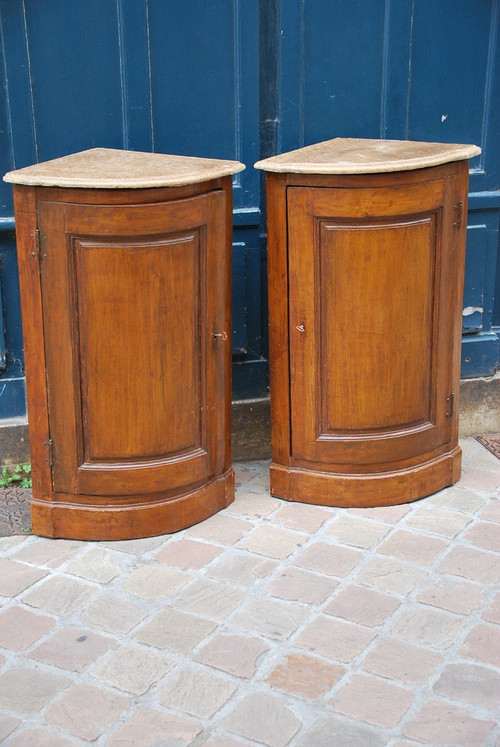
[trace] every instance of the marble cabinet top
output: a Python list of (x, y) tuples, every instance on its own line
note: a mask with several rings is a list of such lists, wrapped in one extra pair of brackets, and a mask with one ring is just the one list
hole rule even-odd
[(243, 170), (245, 166), (239, 162), (235, 161), (131, 151), (103, 148), (95, 148), (9, 172), (3, 177), (5, 181), (17, 184), (36, 186), (107, 189), (108, 188), (140, 188), (181, 186), (206, 181), (233, 174)]
[(319, 174), (355, 174), (412, 170), (470, 158), (479, 154), (482, 150), (474, 145), (436, 143), (407, 141), (343, 138), (336, 138), (262, 160), (255, 163), (255, 168), (273, 172)]

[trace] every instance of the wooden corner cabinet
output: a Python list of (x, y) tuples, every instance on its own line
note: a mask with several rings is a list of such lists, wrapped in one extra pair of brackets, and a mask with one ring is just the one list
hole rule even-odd
[(45, 536), (97, 540), (137, 538), (172, 532), (201, 521), (229, 504), (235, 496), (230, 450), (230, 265), (232, 214), (232, 174), (245, 168), (237, 162), (102, 149), (94, 149), (6, 174), (5, 180), (13, 182), (24, 335), (30, 441), (33, 473), (32, 532)]
[(468, 159), (481, 151), (476, 146), (397, 141), (357, 140), (339, 138), (261, 161), (256, 166), (267, 171), (268, 244), (272, 437), (271, 491), (273, 495), (290, 500), (335, 506), (372, 506), (404, 503), (426, 496), (459, 480), (462, 453), (458, 445), (458, 407), (462, 297), (467, 207)]

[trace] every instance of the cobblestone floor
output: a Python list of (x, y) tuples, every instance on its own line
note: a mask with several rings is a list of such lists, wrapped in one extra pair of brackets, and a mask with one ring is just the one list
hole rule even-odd
[(0, 539), (0, 741), (9, 746), (60, 747), (91, 742), (112, 747), (204, 745), (227, 747), (250, 745), (318, 747), (442, 745), (498, 745), (500, 741), (500, 461), (471, 438), (464, 446), (464, 473), (458, 484), (419, 502), (390, 508), (348, 510), (284, 503), (268, 495), (267, 466), (265, 462), (237, 464), (238, 493), (234, 504), (209, 520), (177, 534), (136, 541), (91, 543), (16, 536)]

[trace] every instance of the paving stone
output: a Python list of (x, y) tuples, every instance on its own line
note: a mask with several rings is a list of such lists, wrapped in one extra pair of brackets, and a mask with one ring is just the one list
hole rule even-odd
[(411, 504), (402, 504), (383, 507), (359, 508), (354, 508), (348, 509), (348, 513), (352, 515), (384, 522), (391, 524), (395, 524), (409, 512), (412, 508)]
[(131, 555), (142, 556), (154, 550), (164, 543), (168, 539), (170, 535), (162, 535), (164, 536), (159, 536), (143, 538), (132, 540), (106, 541), (102, 541), (99, 543), (101, 547), (107, 547), (110, 549), (126, 553)]
[(335, 695), (331, 702), (335, 711), (355, 719), (364, 721), (373, 725), (388, 729), (397, 725), (401, 718), (409, 708), (413, 700), (413, 693), (408, 690), (372, 677), (361, 675), (353, 675), (351, 681)]
[(206, 575), (218, 579), (231, 581), (235, 584), (243, 586), (251, 585), (256, 583), (261, 579), (273, 573), (277, 566), (277, 562), (272, 560), (263, 558), (246, 552), (237, 553), (228, 558), (224, 556), (222, 561), (215, 561), (206, 571)]
[(470, 528), (466, 533), (464, 537), (466, 541), (471, 543), (478, 547), (496, 552), (500, 552), (500, 524), (489, 522), (479, 522)]
[(283, 504), (281, 501), (269, 495), (263, 495), (247, 490), (239, 490), (236, 495), (234, 502), (227, 507), (226, 512), (243, 518), (256, 519), (267, 517)]
[(11, 536), (6, 537), (0, 537), (0, 552), (6, 553), (15, 548), (26, 544), (26, 542), (30, 542), (32, 538), (31, 537)]
[(427, 744), (438, 745), (459, 745), (463, 744), (469, 747), (483, 745), (494, 727), (494, 722), (475, 718), (465, 709), (441, 702), (431, 701), (425, 703), (417, 716), (411, 720), (404, 732), (406, 736)]
[(262, 693), (256, 693), (248, 696), (223, 720), (221, 725), (229, 731), (271, 747), (285, 747), (300, 727), (301, 723), (278, 697)]
[(0, 713), (0, 740), (4, 741), (22, 722), (21, 720), (8, 715)]
[(159, 702), (166, 706), (207, 720), (226, 703), (235, 691), (237, 687), (235, 683), (212, 674), (199, 668), (184, 667), (181, 671), (177, 672), (166, 681), (165, 685), (161, 687), (158, 693)]
[(254, 529), (240, 545), (253, 552), (276, 559), (283, 559), (287, 557), (303, 544), (307, 539), (307, 535), (302, 534), (270, 525), (261, 525)]
[(304, 532), (315, 533), (334, 513), (335, 509), (327, 509), (308, 504), (296, 503), (288, 503), (280, 508), (272, 517), (273, 522), (280, 524), (286, 528)]
[(376, 635), (373, 631), (361, 627), (352, 623), (348, 623), (321, 615), (312, 622), (301, 634), (295, 643), (297, 647), (305, 649), (345, 663), (350, 662), (364, 650)]
[(367, 549), (374, 547), (380, 542), (391, 528), (384, 523), (345, 513), (337, 517), (324, 531), (325, 535), (337, 538), (343, 543)]
[(194, 655), (194, 659), (206, 665), (239, 677), (248, 679), (254, 675), (260, 658), (268, 649), (265, 643), (255, 636), (244, 636), (224, 634), (218, 634)]
[(471, 664), (450, 664), (444, 670), (433, 688), (435, 693), (446, 698), (468, 704), (472, 704), (492, 709), (497, 708), (500, 703), (500, 675), (493, 670), (482, 666)]
[(240, 612), (232, 617), (232, 624), (276, 640), (284, 640), (290, 637), (304, 621), (309, 611), (301, 606), (271, 599), (262, 598), (252, 602)]
[(500, 628), (491, 625), (481, 624), (472, 629), (467, 635), (460, 652), (465, 658), (472, 658), (485, 663), (500, 667)]
[(101, 548), (91, 547), (85, 554), (80, 555), (65, 566), (65, 572), (100, 583), (108, 583), (119, 574), (120, 570), (119, 566), (114, 563), (109, 552)]
[(133, 638), (145, 644), (154, 646), (160, 649), (166, 649), (185, 654), (194, 647), (216, 628), (216, 624), (212, 621), (182, 612), (171, 609), (167, 609), (157, 614), (150, 622), (143, 625), (133, 633)]
[(170, 543), (156, 555), (156, 560), (161, 563), (185, 570), (190, 569), (199, 569), (204, 567), (222, 552), (222, 548), (204, 543), (186, 539), (182, 539)]
[(295, 559), (294, 564), (304, 568), (331, 576), (344, 577), (352, 570), (363, 557), (363, 553), (353, 549), (323, 542), (315, 542), (303, 551), (299, 557)]
[(30, 590), (23, 597), (23, 602), (33, 607), (42, 609), (56, 615), (69, 615), (78, 610), (94, 594), (94, 588), (87, 584), (62, 576), (52, 576), (34, 589)]
[(460, 487), (450, 487), (427, 498), (425, 503), (438, 505), (452, 509), (472, 516), (487, 502), (486, 498), (479, 496), (471, 490)]
[(392, 638), (381, 638), (363, 659), (362, 666), (366, 671), (388, 678), (398, 680), (406, 684), (425, 684), (444, 659), (439, 653)]
[(23, 651), (34, 643), (47, 633), (54, 625), (55, 621), (51, 618), (44, 615), (35, 614), (20, 607), (11, 607), (0, 615), (0, 646), (18, 652)]
[(427, 571), (424, 569), (417, 568), (396, 560), (379, 556), (373, 556), (363, 567), (357, 575), (356, 581), (366, 586), (379, 588), (391, 593), (399, 594), (406, 597), (423, 579)]
[(128, 577), (124, 585), (124, 589), (144, 599), (154, 599), (167, 596), (173, 594), (192, 580), (191, 576), (180, 571), (166, 568), (151, 566), (141, 566), (131, 573)]
[(88, 742), (93, 741), (103, 734), (106, 728), (114, 724), (131, 703), (130, 699), (124, 696), (108, 692), (101, 688), (83, 684), (78, 684), (65, 692), (59, 700), (50, 706), (45, 715), (45, 722), (50, 725)]
[(463, 448), (462, 462), (464, 466), (471, 466), (475, 468), (490, 470), (498, 470), (498, 462), (496, 457), (482, 444), (475, 438), (470, 438), (463, 439), (459, 439), (459, 445)]
[(0, 708), (28, 716), (37, 713), (70, 682), (67, 677), (39, 671), (35, 668), (12, 668), (0, 675)]
[(12, 556), (18, 560), (32, 564), (38, 567), (43, 566), (54, 569), (58, 568), (65, 562), (74, 556), (85, 548), (85, 543), (78, 541), (57, 539), (39, 538), (22, 548)]
[(227, 584), (215, 582), (208, 579), (199, 579), (193, 583), (181, 594), (174, 605), (192, 613), (214, 619), (223, 619), (237, 608), (245, 600), (245, 592)]
[(480, 515), (483, 520), (491, 521), (499, 523), (500, 521), (500, 500), (495, 500), (487, 504), (483, 511), (482, 511)]
[(363, 587), (351, 585), (339, 592), (323, 611), (329, 614), (359, 623), (366, 626), (371, 627), (382, 625), (394, 612), (400, 605), (399, 600), (385, 594)]
[(275, 668), (266, 679), (269, 684), (287, 692), (308, 699), (315, 699), (327, 692), (345, 674), (346, 670), (343, 666), (324, 661), (316, 657), (305, 654), (289, 654), (284, 661)]
[(415, 535), (404, 530), (398, 530), (387, 539), (378, 549), (379, 553), (388, 555), (399, 558), (403, 560), (427, 565), (433, 561), (436, 557), (447, 545), (443, 540), (422, 535)]
[(94, 662), (115, 644), (115, 640), (84, 629), (76, 628), (68, 628), (56, 632), (49, 638), (33, 650), (29, 655), (31, 659), (72, 671), (81, 672), (90, 664)]
[(47, 575), (48, 572), (28, 566), (22, 563), (6, 559), (0, 560), (0, 596), (13, 597), (26, 589)]
[(112, 736), (106, 742), (107, 747), (161, 747), (167, 737), (166, 745), (173, 747), (180, 747), (191, 744), (196, 737), (202, 730), (202, 725), (194, 720), (169, 714), (148, 708), (142, 708), (123, 726)]
[(270, 495), (269, 461), (256, 461), (257, 475), (246, 483), (246, 489), (251, 492), (258, 493), (262, 493)]
[(358, 723), (339, 717), (328, 717), (318, 721), (310, 727), (306, 733), (297, 743), (301, 747), (385, 747), (387, 740), (385, 736), (371, 727), (362, 723)]
[(339, 585), (337, 581), (331, 578), (326, 578), (320, 575), (298, 568), (291, 567), (286, 570), (267, 587), (266, 592), (271, 595), (282, 599), (313, 604), (319, 604), (325, 601), (335, 589)]
[(405, 526), (413, 528), (418, 530), (450, 539), (456, 537), (467, 525), (471, 519), (469, 516), (437, 506), (418, 507), (406, 520)]
[(258, 476), (260, 471), (260, 467), (259, 463), (252, 463), (254, 462), (246, 463), (241, 462), (234, 465), (235, 479), (235, 484), (237, 488), (247, 483), (252, 479)]
[(128, 644), (124, 644), (118, 650), (113, 652), (95, 666), (91, 673), (98, 680), (126, 692), (141, 696), (144, 693), (167, 672), (174, 666), (174, 660), (156, 652), (150, 651), (142, 647)]
[(438, 567), (439, 573), (449, 573), (467, 578), (487, 584), (497, 584), (500, 580), (500, 563), (498, 557), (492, 555), (484, 551), (462, 546), (454, 546), (447, 554)]
[(495, 596), (495, 597), (489, 606), (483, 611), (482, 618), (487, 621), (495, 623), (500, 624), (500, 593)]
[(83, 611), (81, 616), (84, 621), (96, 628), (110, 633), (119, 634), (127, 633), (146, 617), (147, 613), (140, 608), (115, 595), (107, 594), (97, 599)]
[(45, 730), (41, 728), (23, 730), (20, 734), (15, 736), (9, 743), (9, 747), (73, 747), (75, 743), (71, 740), (66, 739), (59, 736), (50, 731)]
[(392, 632), (407, 640), (440, 649), (445, 649), (454, 644), (462, 629), (466, 623), (466, 619), (441, 611), (418, 606), (414, 608), (407, 608), (401, 611), (393, 623)]
[(476, 469), (469, 467), (465, 467), (462, 471), (462, 475), (459, 485), (463, 487), (471, 488), (476, 491), (481, 492), (490, 492), (492, 493), (500, 488), (500, 474), (484, 470)]
[(421, 603), (458, 613), (465, 614), (470, 614), (473, 610), (477, 609), (481, 606), (484, 589), (479, 585), (454, 579), (440, 578), (430, 582), (429, 585), (418, 594), (417, 599)]
[(187, 529), (186, 533), (192, 536), (226, 545), (232, 545), (247, 533), (253, 529), (253, 524), (236, 517), (232, 517), (224, 513), (218, 513), (208, 519)]

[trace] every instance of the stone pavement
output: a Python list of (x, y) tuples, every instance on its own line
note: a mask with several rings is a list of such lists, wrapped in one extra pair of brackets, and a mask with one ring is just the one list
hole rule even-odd
[(500, 745), (500, 461), (471, 438), (464, 446), (464, 474), (459, 484), (416, 503), (389, 508), (348, 510), (287, 503), (269, 497), (266, 462), (237, 464), (238, 491), (235, 503), (209, 520), (177, 534), (136, 541), (91, 543), (18, 536), (0, 539), (0, 741), (9, 746), (60, 747), (91, 742), (112, 747), (207, 745), (214, 747), (250, 745), (317, 747), (444, 745)]

